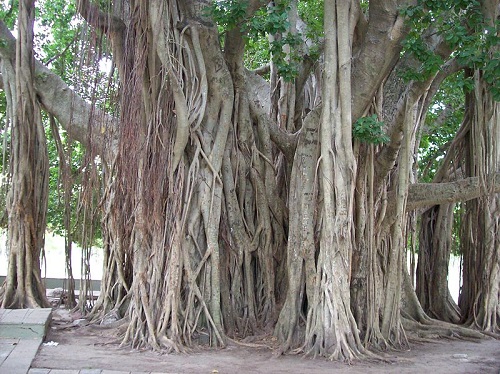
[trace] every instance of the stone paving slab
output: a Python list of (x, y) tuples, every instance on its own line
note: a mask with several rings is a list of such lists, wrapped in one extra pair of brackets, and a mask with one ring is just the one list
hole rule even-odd
[(43, 339), (39, 338), (40, 339), (19, 339), (18, 343), (14, 347), (0, 366), (0, 374), (26, 374), (30, 368), (33, 359), (37, 353), (39, 347)]
[(50, 369), (31, 368), (28, 373), (31, 374), (49, 374), (50, 370)]
[[(0, 374), (26, 374), (30, 369), (31, 363), (35, 357), (46, 333), (50, 320), (52, 309), (48, 308), (40, 308), (38, 309), (0, 309)], [(42, 371), (34, 374), (48, 374)]]
[(38, 324), (45, 325), (48, 317), (49, 317), (53, 309), (49, 308), (25, 309), (4, 309), (0, 308), (0, 324)]
[(1, 367), (3, 363), (8, 357), (14, 349), (18, 343), (20, 339), (15, 339), (9, 338), (11, 339), (5, 338), (0, 338), (0, 367)]
[(46, 333), (52, 311), (50, 308), (40, 308), (36, 309), (0, 309), (0, 337), (5, 338), (24, 338), (28, 339), (33, 338), (39, 338), (43, 339)]
[(171, 373), (149, 372), (140, 372), (132, 371), (134, 372), (109, 370), (93, 369), (70, 370), (56, 369), (31, 368), (28, 372), (28, 374), (176, 374), (172, 372)]
[(65, 370), (59, 369), (35, 368), (30, 368), (32, 362), (36, 355), (45, 335), (51, 319), (51, 314), (52, 310), (48, 308), (41, 308), (39, 309), (19, 309), (15, 310), (7, 309), (0, 309), (0, 374), (174, 374), (172, 373), (134, 372), (96, 369)]

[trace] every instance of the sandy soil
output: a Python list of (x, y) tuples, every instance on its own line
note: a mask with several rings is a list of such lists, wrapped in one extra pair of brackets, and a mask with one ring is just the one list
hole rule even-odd
[(199, 350), (186, 354), (172, 354), (166, 355), (148, 351), (141, 352), (119, 347), (114, 330), (86, 326), (74, 327), (69, 320), (62, 318), (56, 314), (46, 341), (59, 343), (43, 345), (31, 367), (58, 369), (99, 369), (146, 372), (183, 373), (309, 373), (426, 373), (432, 374), (445, 373), (491, 373), (500, 374), (500, 341), (491, 339), (475, 342), (456, 340), (443, 340), (432, 343), (418, 344), (414, 343), (409, 351), (385, 353), (385, 357), (389, 362), (355, 361), (351, 365), (319, 359), (314, 360), (292, 355), (275, 357), (271, 349), (263, 347), (250, 347), (232, 343), (227, 348), (218, 350)]

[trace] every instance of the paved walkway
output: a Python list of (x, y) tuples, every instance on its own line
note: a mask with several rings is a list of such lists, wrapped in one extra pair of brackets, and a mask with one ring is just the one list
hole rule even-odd
[(165, 373), (147, 372), (131, 372), (123, 371), (107, 370), (93, 369), (71, 370), (49, 369), (33, 368), (29, 370), (28, 374), (163, 374)]
[(48, 308), (42, 309), (19, 309), (15, 310), (7, 309), (0, 309), (0, 374), (160, 374), (162, 373), (140, 372), (134, 372), (94, 369), (70, 370), (35, 368), (31, 368), (31, 364), (37, 353), (39, 348), (42, 343), (47, 331), (51, 318), (52, 309)]
[(51, 309), (20, 309), (16, 310), (4, 309), (0, 309), (0, 374), (26, 374), (30, 368), (32, 361), (36, 355), (39, 347), (43, 340), (50, 320)]

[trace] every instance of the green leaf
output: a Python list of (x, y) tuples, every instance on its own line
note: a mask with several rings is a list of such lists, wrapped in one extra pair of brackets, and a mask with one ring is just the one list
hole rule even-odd
[(364, 143), (375, 144), (381, 144), (388, 143), (390, 139), (383, 130), (384, 123), (377, 120), (377, 114), (372, 115), (367, 117), (363, 117), (357, 120), (353, 126), (352, 134), (353, 132), (353, 138), (354, 138)]

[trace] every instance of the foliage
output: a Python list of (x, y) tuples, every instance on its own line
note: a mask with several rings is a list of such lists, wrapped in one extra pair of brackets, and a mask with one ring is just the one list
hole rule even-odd
[[(481, 3), (477, 0), (468, 1), (460, 0), (448, 0), (444, 1), (428, 0), (421, 0), (415, 5), (404, 8), (401, 12), (406, 18), (411, 30), (403, 44), (405, 51), (416, 57), (423, 64), (417, 69), (408, 69), (403, 76), (408, 80), (424, 80), (438, 71), (443, 62), (441, 58), (429, 48), (426, 37), (431, 37), (433, 33), (442, 37), (449, 47), (454, 51), (452, 55), (462, 66), (483, 71), (485, 81), (487, 82), (495, 100), (500, 100), (500, 83), (497, 78), (500, 74), (500, 52), (497, 47), (500, 43), (499, 33), (500, 29), (500, 20), (485, 20), (481, 11)], [(432, 30), (431, 34), (424, 30)]]
[(464, 85), (470, 84), (470, 80), (465, 80), (462, 72), (444, 80), (434, 98), (427, 115), (419, 146), (419, 180), (423, 182), (431, 182), (444, 157), (448, 147), (455, 135), (464, 117)]
[(244, 63), (247, 68), (252, 70), (260, 67), (268, 63), (271, 59), (271, 54), (269, 48), (269, 40), (265, 37), (261, 36), (254, 39), (249, 39), (246, 44), (245, 55)]
[(424, 81), (430, 76), (436, 73), (443, 64), (443, 59), (432, 51), (417, 30), (412, 30), (409, 34), (408, 38), (403, 43), (405, 50), (413, 54), (421, 64), (418, 69), (406, 69), (402, 75), (404, 79), (408, 81), (414, 80), (415, 81)]
[(323, 11), (324, 9), (323, 4), (324, 0), (308, 0), (304, 1), (298, 1), (298, 10), (300, 18), (305, 22), (307, 26), (307, 30), (306, 35), (309, 39), (316, 41), (320, 38), (324, 36), (323, 29)]
[(232, 0), (216, 1), (216, 0), (212, 2), (211, 6), (207, 7), (207, 16), (211, 17), (224, 31), (231, 30), (237, 26), (241, 25), (246, 17), (248, 5), (247, 1)]
[(380, 144), (389, 142), (389, 137), (385, 133), (383, 129), (384, 123), (378, 120), (376, 114), (372, 114), (374, 115), (359, 118), (355, 123), (353, 127), (352, 133), (354, 138), (364, 143), (375, 144)]
[[(262, 7), (249, 17), (247, 13), (248, 1), (225, 0), (223, 1), (213, 1), (212, 5), (207, 8), (207, 13), (218, 25), (223, 34), (237, 26), (244, 33), (247, 41), (247, 58), (252, 61), (250, 65), (254, 67), (256, 61), (262, 62), (270, 57), (277, 67), (280, 75), (287, 81), (293, 80), (297, 74), (300, 58), (297, 47), (302, 43), (301, 35), (288, 33), (289, 26), (288, 15), (290, 8), (287, 1), (273, 2), (266, 7)], [(275, 36), (270, 43), (265, 42), (269, 35)], [(266, 53), (262, 49), (267, 49)]]
[(17, 0), (10, 0), (8, 5), (4, 5), (3, 3), (0, 3), (0, 17), (9, 29), (13, 29), (15, 24), (17, 20), (17, 17), (19, 5), (19, 1)]
[(74, 59), (78, 56), (76, 52), (77, 37), (80, 33), (80, 27), (79, 22), (74, 22), (74, 17), (76, 12), (75, 3), (62, 0), (54, 0), (50, 1), (45, 1), (42, 6), (37, 8), (38, 31), (36, 36), (39, 41), (37, 46), (40, 52), (39, 58), (46, 64), (51, 65), (59, 74), (63, 73), (63, 77), (67, 76), (64, 70), (74, 65), (67, 64), (69, 59)]

